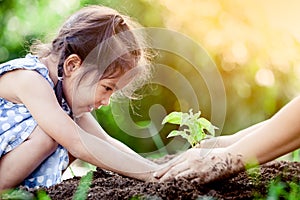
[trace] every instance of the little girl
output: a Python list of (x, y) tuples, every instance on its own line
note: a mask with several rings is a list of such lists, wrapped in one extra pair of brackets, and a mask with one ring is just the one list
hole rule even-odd
[[(33, 51), (24, 58), (16, 59), (0, 65), (0, 189), (15, 187), (21, 184), (28, 187), (49, 186), (61, 182), (62, 171), (69, 165), (69, 158), (75, 157), (100, 167), (142, 180), (154, 181), (152, 174), (159, 166), (143, 158), (121, 143), (110, 137), (100, 126), (89, 112), (103, 105), (108, 105), (110, 96), (116, 91), (129, 86), (128, 82), (132, 82), (135, 77), (143, 77), (147, 71), (146, 65), (141, 62), (147, 61), (145, 52), (140, 48), (141, 44), (140, 38), (134, 34), (132, 22), (114, 10), (106, 7), (96, 6), (90, 6), (82, 9), (70, 17), (61, 28), (56, 38), (48, 45), (39, 44), (34, 46)], [(130, 73), (130, 79), (120, 80), (125, 74)]]

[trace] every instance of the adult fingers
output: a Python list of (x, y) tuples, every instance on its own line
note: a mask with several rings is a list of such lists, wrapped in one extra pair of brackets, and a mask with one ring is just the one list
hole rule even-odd
[(172, 167), (160, 178), (160, 182), (161, 182), (173, 179), (179, 174), (185, 171), (188, 171), (189, 170), (189, 166), (188, 163), (184, 162), (182, 163), (180, 163)]
[(190, 181), (193, 183), (202, 184), (206, 184), (215, 180), (216, 180), (216, 177), (214, 176), (209, 176), (209, 174), (204, 174), (200, 176), (197, 176)]
[(187, 180), (189, 180), (193, 183), (205, 184), (206, 183), (210, 182), (214, 180), (215, 176), (212, 176), (210, 171), (196, 171), (192, 169), (191, 169), (189, 170), (188, 170), (178, 174), (179, 175), (175, 176), (176, 179), (183, 178)]
[(202, 178), (198, 177), (191, 180), (191, 182), (195, 184), (195, 183), (200, 184), (204, 184), (205, 183)]
[(168, 172), (168, 170), (173, 166), (169, 165), (167, 165), (161, 168), (157, 171), (153, 173), (153, 177), (155, 177), (157, 179), (161, 178), (164, 174)]
[(189, 170), (184, 170), (179, 173), (175, 176), (175, 179), (182, 178), (189, 180), (192, 180), (198, 177), (199, 177), (200, 174), (191, 169), (187, 169)]
[(160, 178), (163, 176), (174, 166), (185, 161), (185, 158), (181, 156), (178, 156), (174, 158), (167, 163), (162, 166), (163, 167), (159, 169), (154, 173), (153, 174), (154, 177), (159, 179)]

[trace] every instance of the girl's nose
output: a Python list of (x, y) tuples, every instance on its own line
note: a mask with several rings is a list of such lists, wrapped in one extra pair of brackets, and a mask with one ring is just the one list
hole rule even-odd
[(101, 100), (101, 104), (105, 106), (108, 105), (109, 105), (110, 101), (110, 100), (109, 96), (108, 98), (105, 98)]

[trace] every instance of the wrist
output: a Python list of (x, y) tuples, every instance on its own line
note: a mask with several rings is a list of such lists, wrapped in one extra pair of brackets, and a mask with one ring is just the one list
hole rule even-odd
[(232, 137), (230, 136), (218, 136), (220, 137), (216, 137), (208, 139), (202, 140), (198, 145), (197, 143), (196, 148), (221, 148), (226, 147), (232, 144)]

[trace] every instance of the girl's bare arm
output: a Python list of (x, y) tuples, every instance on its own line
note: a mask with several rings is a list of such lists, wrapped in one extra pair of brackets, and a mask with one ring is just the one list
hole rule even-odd
[(55, 95), (49, 84), (44, 78), (34, 71), (23, 70), (14, 71), (14, 76), (8, 77), (6, 79), (8, 85), (12, 85), (11, 90), (17, 101), (24, 103), (31, 113), (39, 125), (46, 133), (60, 144), (68, 149), (69, 152), (75, 157), (102, 168), (117, 172), (121, 174), (136, 178), (143, 180), (148, 180), (152, 179), (151, 173), (158, 167), (156, 164), (146, 161), (136, 154), (129, 154), (120, 150), (103, 139), (100, 138), (88, 133), (79, 127), (62, 109), (57, 102)]
[(76, 119), (76, 123), (83, 129), (87, 132), (92, 134), (106, 141), (122, 151), (133, 154), (137, 154), (134, 151), (121, 142), (113, 138), (109, 135), (106, 132), (99, 124), (96, 120), (92, 115), (91, 113), (84, 113), (80, 118)]
[(126, 153), (133, 154), (139, 159), (143, 160), (143, 162), (147, 162), (151, 165), (157, 166), (156, 164), (141, 156), (127, 146), (121, 142), (115, 139), (106, 133), (104, 129), (103, 129), (92, 115), (91, 113), (84, 113), (80, 118), (76, 119), (76, 123), (83, 129), (87, 132), (92, 134), (97, 137), (98, 137), (103, 140), (114, 146), (116, 148)]

